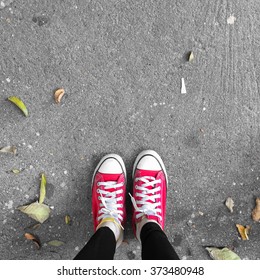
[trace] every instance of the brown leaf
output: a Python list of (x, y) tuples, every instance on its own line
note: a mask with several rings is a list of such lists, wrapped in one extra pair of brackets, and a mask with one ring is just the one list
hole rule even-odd
[(253, 220), (258, 222), (259, 220), (260, 222), (260, 198), (256, 198), (256, 206), (252, 212), (252, 218)]
[(27, 240), (32, 240), (36, 246), (38, 250), (39, 248), (40, 250), (41, 246), (40, 242), (39, 238), (38, 238), (34, 235), (30, 233), (25, 233), (24, 235)]
[(236, 226), (239, 232), (242, 239), (243, 240), (249, 240), (248, 235), (251, 228), (252, 227), (248, 226), (245, 227), (239, 224), (236, 224)]
[(36, 229), (40, 228), (41, 224), (39, 223), (35, 224), (34, 224), (25, 228), (26, 231), (26, 229), (33, 230), (38, 230)]
[(56, 90), (54, 94), (54, 98), (56, 103), (60, 103), (63, 96), (65, 92), (64, 89), (60, 88), (61, 89)]

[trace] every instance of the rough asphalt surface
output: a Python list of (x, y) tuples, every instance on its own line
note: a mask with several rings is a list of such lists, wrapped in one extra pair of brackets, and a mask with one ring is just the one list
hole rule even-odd
[[(260, 0), (243, 0), (141, 1), (78, 1), (74, 0), (14, 1), (1, 0), (0, 5), (0, 147), (14, 145), (18, 148), (18, 155), (0, 154), (0, 234), (0, 259), (73, 259), (93, 233), (91, 210), (91, 178), (96, 165), (104, 154), (113, 152), (123, 156), (128, 172), (128, 191), (131, 191), (131, 169), (135, 158), (142, 149), (155, 149), (164, 160), (169, 176), (166, 233), (181, 259), (210, 259), (205, 246), (230, 247), (243, 259), (260, 259), (260, 224), (251, 220), (251, 212), (255, 205), (255, 198), (260, 195), (260, 144), (259, 140), (260, 102), (259, 92), (260, 70)], [(17, 207), (36, 200), (39, 195), (40, 172), (45, 172), (48, 183), (46, 204), (52, 207), (51, 217), (38, 229), (29, 231), (39, 236), (43, 247), (38, 251), (32, 241), (24, 239), (24, 234), (35, 222), (24, 214), (18, 211)], [(128, 221), (125, 231), (125, 243), (116, 251), (115, 259), (141, 259), (141, 247), (134, 237), (131, 227), (131, 204), (128, 196)], [(27, 118), (5, 98), (13, 95), (19, 96), (26, 103), (30, 114)], [(250, 225), (252, 229), (248, 241), (240, 240), (235, 224)], [(55, 104), (52, 93), (62, 86), (66, 92), (60, 104)], [(229, 196), (235, 201), (234, 213), (230, 213), (224, 203)], [(66, 243), (60, 247), (51, 247), (46, 243), (54, 238)], [(181, 77), (185, 80), (187, 94), (181, 94)], [(195, 57), (194, 62), (187, 62), (187, 55), (192, 49)], [(68, 214), (72, 219), (72, 225), (66, 225), (63, 218)], [(20, 174), (9, 173), (13, 169), (23, 169)]]

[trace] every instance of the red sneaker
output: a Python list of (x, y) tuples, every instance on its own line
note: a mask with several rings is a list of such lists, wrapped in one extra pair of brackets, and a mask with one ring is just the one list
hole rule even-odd
[(138, 155), (135, 161), (133, 169), (133, 185), (134, 183), (133, 192), (133, 196), (130, 195), (134, 207), (133, 214), (133, 225), (135, 236), (136, 234), (136, 224), (138, 223), (145, 217), (149, 220), (155, 221), (164, 229), (165, 218), (166, 212), (166, 207), (167, 187), (168, 183), (166, 171), (165, 167), (161, 158), (155, 151), (149, 150), (145, 150)]
[(95, 170), (92, 180), (92, 209), (94, 222), (94, 226), (95, 232), (99, 224), (100, 225), (103, 222), (108, 221), (112, 221), (120, 227), (125, 223), (126, 217), (125, 199), (126, 183), (126, 171), (124, 163), (122, 159), (119, 155), (113, 154), (109, 154), (104, 157), (100, 161)]

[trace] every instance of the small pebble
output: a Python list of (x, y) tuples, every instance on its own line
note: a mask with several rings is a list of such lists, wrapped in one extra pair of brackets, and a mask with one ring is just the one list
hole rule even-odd
[(67, 175), (68, 173), (67, 169), (66, 171), (65, 169), (64, 174)]
[(11, 79), (10, 78), (6, 78), (6, 80), (9, 84), (11, 81)]

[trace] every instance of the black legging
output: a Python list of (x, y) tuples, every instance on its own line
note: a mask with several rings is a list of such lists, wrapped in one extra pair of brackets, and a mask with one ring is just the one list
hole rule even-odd
[[(174, 260), (180, 260), (177, 254), (170, 243), (167, 237), (158, 224), (151, 222), (147, 222), (143, 227), (140, 235), (142, 246), (142, 259), (151, 260), (165, 260), (169, 259)], [(116, 248), (116, 242), (114, 234), (110, 228), (106, 227), (100, 227), (74, 259), (77, 260), (113, 260)]]

